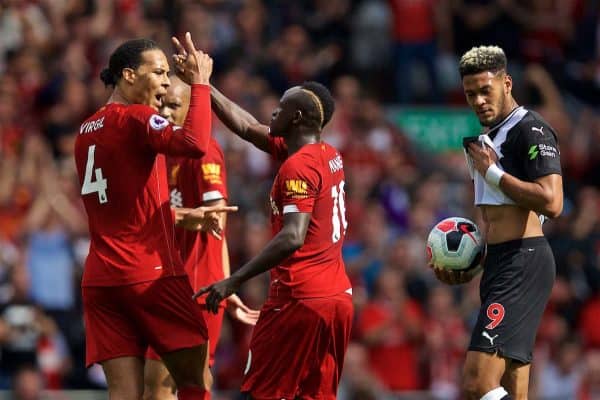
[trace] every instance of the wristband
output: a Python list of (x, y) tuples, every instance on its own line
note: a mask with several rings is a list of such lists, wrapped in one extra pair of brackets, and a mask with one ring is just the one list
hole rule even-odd
[(490, 165), (486, 171), (485, 176), (485, 180), (489, 183), (497, 187), (499, 187), (500, 181), (505, 172), (498, 167), (495, 163), (494, 163)]

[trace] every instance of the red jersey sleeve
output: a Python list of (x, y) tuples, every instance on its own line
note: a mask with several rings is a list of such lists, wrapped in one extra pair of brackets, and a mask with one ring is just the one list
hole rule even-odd
[(192, 85), (191, 90), (190, 106), (183, 127), (179, 127), (171, 124), (153, 109), (145, 105), (135, 105), (131, 106), (129, 115), (136, 132), (142, 132), (141, 140), (152, 148), (155, 152), (175, 156), (181, 156), (195, 158), (200, 158), (207, 152), (211, 133), (211, 121), (210, 88), (206, 85)]
[(211, 142), (208, 153), (200, 160), (200, 165), (201, 169), (200, 174), (201, 183), (200, 181), (201, 197), (203, 202), (224, 199), (226, 200), (228, 196), (227, 191), (227, 180), (223, 153), (217, 142), (213, 139)]
[(311, 157), (303, 155), (297, 155), (297, 156), (287, 159), (281, 167), (278, 176), (281, 193), (283, 215), (289, 212), (297, 212), (312, 213), (314, 204), (319, 194), (321, 185), (321, 176)]
[(288, 154), (287, 147), (283, 138), (281, 137), (275, 137), (268, 135), (269, 149), (269, 153), (276, 159), (282, 161), (288, 158)]

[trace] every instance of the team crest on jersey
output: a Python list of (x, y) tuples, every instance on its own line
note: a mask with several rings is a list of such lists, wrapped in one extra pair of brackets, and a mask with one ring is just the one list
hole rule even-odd
[(286, 193), (286, 197), (299, 198), (304, 198), (308, 196), (308, 189), (307, 191), (308, 186), (306, 182), (302, 180), (285, 180)]
[(150, 118), (150, 126), (155, 130), (161, 130), (168, 126), (169, 122), (163, 117), (157, 114), (153, 114)]

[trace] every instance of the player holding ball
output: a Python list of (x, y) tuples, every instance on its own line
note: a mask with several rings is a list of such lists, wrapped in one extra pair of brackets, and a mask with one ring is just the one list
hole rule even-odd
[[(487, 244), (487, 252), (483, 265), (483, 274), (480, 286), (481, 309), (472, 335), (466, 358), (463, 377), (464, 398), (471, 400), (496, 400), (527, 399), (532, 352), (538, 327), (552, 288), (555, 276), (555, 263), (552, 251), (543, 234), (542, 225), (544, 219), (558, 217), (562, 211), (563, 193), (559, 150), (555, 131), (540, 115), (517, 104), (512, 95), (512, 78), (507, 72), (507, 59), (502, 49), (495, 46), (474, 47), (461, 57), (459, 67), (466, 99), (484, 128), (483, 134), (465, 145), (468, 165), (475, 191), (475, 204), (481, 210), (484, 224), (481, 228)], [(434, 267), (438, 279), (451, 285), (470, 281), (475, 273)]]

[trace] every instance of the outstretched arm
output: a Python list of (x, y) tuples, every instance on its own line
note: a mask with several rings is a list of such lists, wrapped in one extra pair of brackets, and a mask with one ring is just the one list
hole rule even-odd
[(275, 236), (259, 254), (226, 279), (214, 284), (199, 290), (194, 296), (195, 298), (209, 292), (209, 294), (206, 300), (207, 308), (215, 314), (218, 310), (218, 306), (222, 299), (226, 298), (235, 292), (241, 284), (255, 276), (269, 270), (277, 265), (290, 256), (303, 245), (310, 220), (311, 213), (288, 213), (284, 215), (284, 225), (280, 232)]
[(259, 123), (257, 119), (248, 112), (232, 101), (211, 85), (211, 103), (213, 110), (220, 120), (233, 132), (242, 139), (251, 143), (261, 150), (270, 153), (269, 140), (269, 126)]

